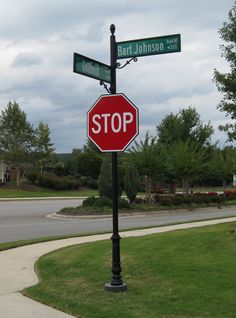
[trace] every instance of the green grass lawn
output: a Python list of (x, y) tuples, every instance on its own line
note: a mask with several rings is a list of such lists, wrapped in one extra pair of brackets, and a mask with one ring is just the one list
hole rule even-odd
[(36, 268), (40, 278), (39, 284), (24, 291), (26, 295), (78, 317), (85, 318), (185, 318), (235, 318), (236, 308), (236, 231), (236, 224), (228, 223), (225, 224), (182, 231), (178, 231), (143, 237), (123, 239), (121, 243), (121, 252), (123, 272), (123, 278), (128, 286), (128, 291), (123, 293), (113, 293), (105, 291), (103, 285), (110, 281), (111, 241), (99, 242), (70, 247), (47, 254), (38, 261)]
[(22, 189), (5, 189), (0, 187), (0, 198), (14, 198), (35, 197), (68, 197), (72, 196), (77, 197), (92, 196), (96, 196), (98, 191), (94, 190), (89, 190), (69, 191), (55, 191), (48, 189), (41, 188), (37, 188), (37, 191), (34, 191)]

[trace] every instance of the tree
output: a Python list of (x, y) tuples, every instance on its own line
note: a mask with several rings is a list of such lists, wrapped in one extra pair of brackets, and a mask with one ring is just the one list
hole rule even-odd
[(130, 153), (130, 160), (134, 162), (136, 166), (140, 176), (142, 176), (144, 180), (146, 195), (148, 203), (151, 201), (151, 189), (154, 182), (163, 171), (163, 160), (161, 148), (156, 142), (156, 138), (150, 136), (147, 132), (145, 138), (138, 143), (137, 141), (134, 142), (134, 146), (131, 147), (129, 151)]
[(111, 158), (108, 156), (104, 156), (102, 161), (100, 175), (99, 174), (98, 184), (98, 188), (99, 196), (102, 197), (106, 197), (112, 199), (112, 177)]
[[(220, 48), (222, 52), (222, 57), (224, 57), (229, 64), (230, 68), (230, 72), (226, 73), (221, 73), (215, 69), (214, 72), (214, 78), (213, 80), (216, 84), (218, 90), (223, 94), (223, 98), (218, 106), (221, 111), (226, 112), (226, 116), (228, 116), (234, 121), (236, 118), (236, 51), (235, 53), (236, 45), (236, 1), (233, 7), (229, 12), (228, 17), (228, 22), (224, 22), (223, 27), (219, 31), (220, 36), (222, 40), (226, 42), (226, 44), (221, 45)], [(221, 125), (219, 128), (227, 133), (229, 141), (236, 140), (236, 123), (232, 122), (225, 125)]]
[[(100, 173), (98, 180), (98, 188), (99, 196), (101, 197), (105, 197), (111, 199), (113, 198), (112, 178), (112, 163), (111, 158), (112, 157), (107, 154), (102, 159), (102, 161)], [(121, 186), (121, 182), (119, 170), (119, 166), (118, 169), (118, 180), (117, 184), (118, 188), (118, 197), (120, 197), (122, 191)]]
[(124, 189), (126, 194), (129, 199), (130, 203), (134, 202), (135, 199), (138, 192), (139, 182), (139, 177), (137, 169), (134, 164), (135, 163), (132, 163), (125, 167), (124, 184)]
[[(203, 165), (200, 171), (204, 171), (205, 163), (201, 160), (205, 159), (207, 163), (207, 151), (211, 146), (211, 137), (214, 131), (210, 122), (207, 124), (203, 124), (195, 108), (189, 107), (185, 109), (180, 110), (176, 115), (172, 114), (166, 116), (157, 127), (157, 139), (159, 144), (164, 147), (163, 154), (165, 158), (165, 162), (167, 163), (165, 172), (170, 181), (173, 194), (175, 191), (175, 180), (180, 179), (183, 186), (183, 191), (187, 194), (189, 191), (189, 184), (190, 180), (196, 177), (196, 174), (199, 168), (200, 163)], [(196, 160), (192, 157), (196, 154)], [(174, 161), (178, 159), (178, 163)], [(201, 157), (204, 152), (204, 156), (201, 158)], [(195, 163), (198, 166), (194, 167)]]
[(208, 174), (212, 179), (219, 183), (220, 182), (224, 188), (227, 182), (229, 183), (232, 182), (232, 176), (235, 174), (236, 170), (236, 149), (231, 146), (227, 146), (223, 149), (221, 149), (217, 148), (213, 151), (211, 159), (209, 163)]
[(101, 154), (101, 152), (99, 148), (88, 138), (87, 139), (86, 143), (83, 147), (83, 152), (94, 152), (98, 154)]
[(77, 172), (78, 173), (83, 176), (89, 176), (96, 179), (98, 178), (100, 172), (102, 161), (102, 159), (100, 155), (94, 152), (84, 152), (80, 153), (76, 156)]
[(176, 179), (180, 179), (182, 183), (183, 191), (184, 195), (188, 195), (190, 191), (190, 182), (199, 176), (204, 168), (207, 164), (207, 149), (201, 149), (192, 143), (188, 141), (184, 142), (185, 141), (179, 141), (169, 149), (169, 154), (167, 158), (167, 168), (170, 174), (172, 174)]
[(175, 144), (181, 141), (184, 142), (190, 142), (195, 144), (201, 147), (210, 145), (211, 137), (214, 131), (212, 126), (210, 122), (204, 125), (200, 119), (200, 116), (197, 112), (195, 108), (189, 107), (187, 109), (183, 109), (179, 111), (176, 115), (172, 114), (166, 116), (157, 127), (157, 137), (159, 143), (166, 146)]
[(39, 163), (41, 168), (41, 173), (42, 171), (44, 166), (49, 163), (50, 159), (52, 159), (54, 152), (53, 144), (51, 143), (50, 136), (50, 130), (47, 123), (40, 121), (37, 128), (35, 129), (36, 145), (36, 152), (38, 160)]
[(21, 186), (20, 185), (21, 175), (21, 168), (25, 163), (30, 161), (34, 152), (35, 146), (35, 136), (33, 128), (27, 120), (26, 113), (20, 109), (19, 105), (15, 102), (9, 102), (5, 109), (1, 112), (0, 121), (0, 151), (2, 152), (4, 160), (9, 161), (16, 166), (17, 187)]

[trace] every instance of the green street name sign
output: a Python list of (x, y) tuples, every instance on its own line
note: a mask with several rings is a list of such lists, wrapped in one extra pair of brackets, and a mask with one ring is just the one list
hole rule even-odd
[(129, 58), (134, 57), (153, 55), (160, 54), (172, 53), (181, 51), (181, 38), (180, 34), (175, 34), (173, 35), (169, 35), (165, 36), (148, 38), (144, 39), (133, 40), (129, 41), (117, 42), (117, 59)]
[(99, 80), (109, 83), (111, 83), (111, 67), (107, 65), (87, 57), (76, 53), (74, 53), (73, 72), (93, 78)]

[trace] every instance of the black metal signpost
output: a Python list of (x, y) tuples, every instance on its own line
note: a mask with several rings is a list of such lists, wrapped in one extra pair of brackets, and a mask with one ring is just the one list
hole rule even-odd
[[(100, 85), (103, 85), (109, 94), (116, 94), (116, 68), (120, 69), (129, 64), (132, 60), (136, 62), (138, 57), (150, 55), (172, 53), (181, 51), (181, 41), (180, 34), (169, 35), (165, 36), (142, 39), (120, 42), (116, 42), (115, 35), (115, 26), (113, 23), (110, 27), (111, 36), (110, 37), (110, 66), (87, 57), (76, 53), (74, 55), (73, 72), (81, 74), (96, 79), (100, 80)], [(112, 152), (112, 174), (113, 208), (113, 234), (111, 238), (112, 240), (112, 278), (110, 283), (105, 284), (105, 290), (114, 292), (125, 291), (127, 290), (127, 285), (123, 281), (121, 275), (120, 246), (120, 240), (118, 220), (118, 186), (117, 163), (117, 152)], [(125, 58), (131, 58), (122, 66), (117, 62), (117, 59), (123, 59)], [(109, 90), (107, 86), (104, 82), (111, 84)]]
[[(112, 152), (112, 176), (113, 198), (113, 225), (112, 246), (112, 274), (113, 272), (111, 283), (106, 284), (105, 287), (106, 290), (115, 292), (120, 291), (124, 291), (127, 289), (127, 285), (122, 281), (121, 274), (120, 249), (120, 239), (118, 221), (118, 186), (117, 163), (117, 152)], [(116, 94), (116, 73), (117, 63), (116, 61), (117, 57), (117, 53), (116, 42), (114, 32), (115, 34), (115, 27), (113, 23), (110, 27), (111, 34), (110, 39), (110, 52), (111, 74), (111, 83), (110, 90), (111, 94)]]

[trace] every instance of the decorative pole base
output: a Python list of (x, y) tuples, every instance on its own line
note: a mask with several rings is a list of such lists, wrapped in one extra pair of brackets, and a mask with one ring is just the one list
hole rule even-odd
[(110, 283), (108, 283), (104, 285), (104, 287), (106, 291), (117, 292), (123, 292), (127, 290), (127, 286), (126, 283), (122, 283), (121, 285), (113, 285)]

